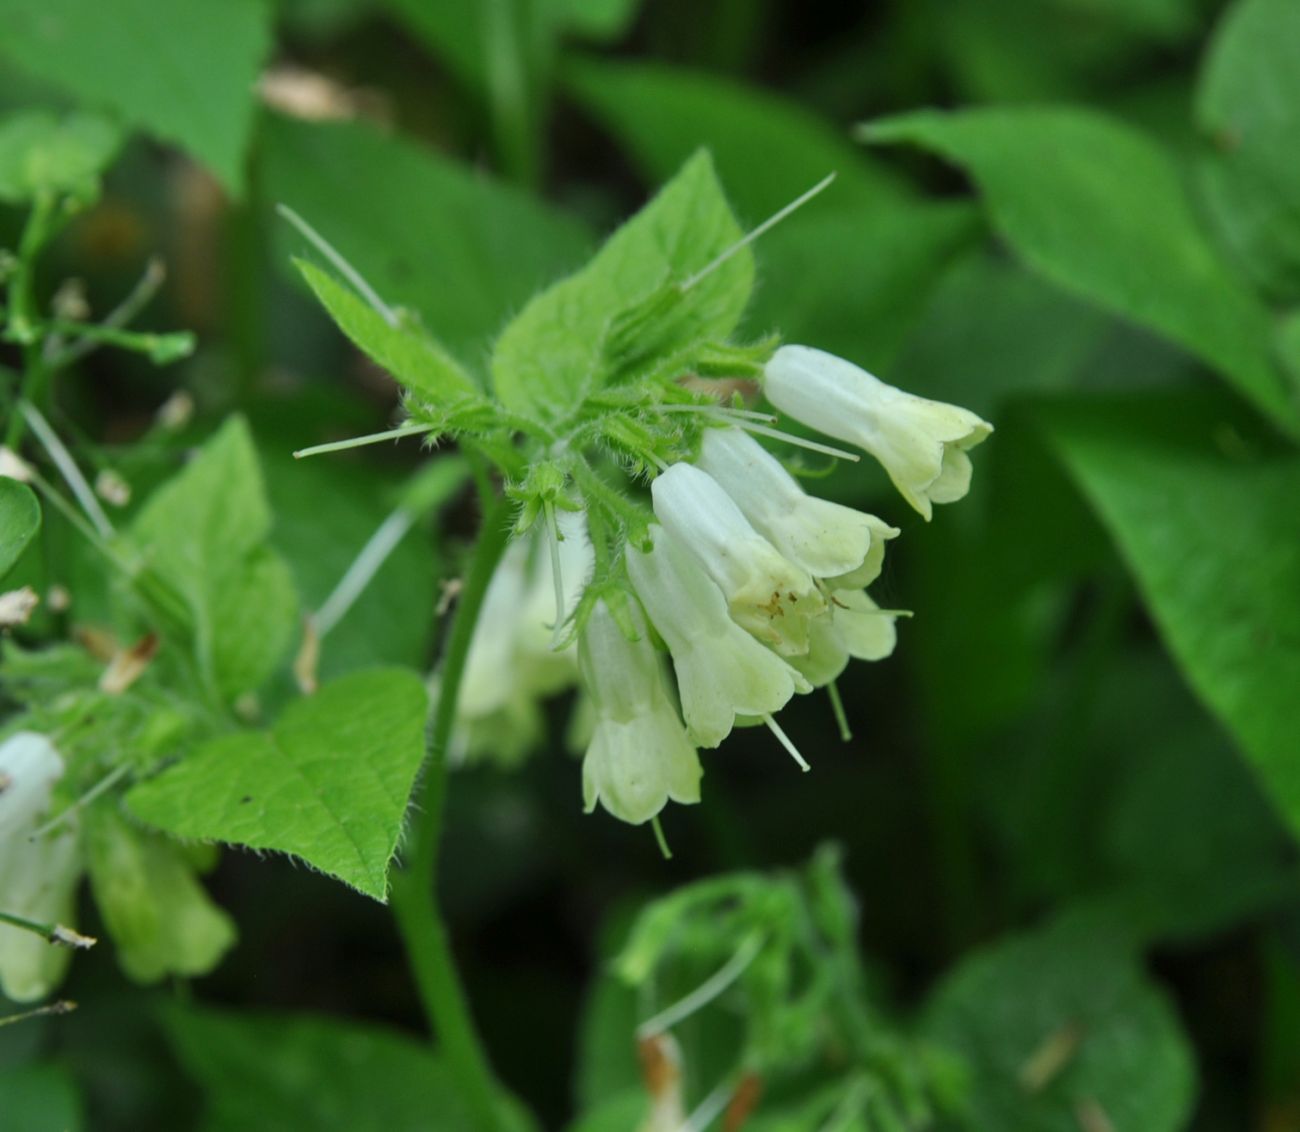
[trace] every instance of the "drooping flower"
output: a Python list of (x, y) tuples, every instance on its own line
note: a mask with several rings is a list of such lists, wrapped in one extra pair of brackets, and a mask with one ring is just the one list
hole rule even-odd
[(629, 547), (628, 573), (653, 625), (664, 639), (672, 656), (683, 713), (691, 740), (702, 747), (717, 747), (732, 729), (737, 715), (761, 717), (781, 709), (797, 690), (806, 691), (810, 687), (790, 665), (731, 620), (722, 591), (676, 537), (660, 526), (652, 527), (653, 548), (648, 554)]
[(808, 495), (779, 461), (751, 437), (738, 428), (709, 429), (703, 435), (698, 465), (724, 489), (748, 520), (785, 557), (814, 577), (868, 576), (863, 586), (879, 575), (885, 551), (884, 543), (900, 532), (875, 516)]
[[(576, 649), (571, 645), (554, 648), (554, 628), (558, 617), (554, 568), (548, 543), (554, 532), (540, 528), (509, 545), (489, 584), (466, 661), (458, 704), (453, 753), (460, 758), (487, 751), (509, 762), (523, 755), (543, 730), (539, 700), (564, 688), (577, 678)], [(593, 556), (584, 512), (557, 512), (559, 540), (556, 548), (565, 613), (573, 611), (591, 575)]]
[(857, 445), (877, 459), (907, 502), (929, 521), (933, 504), (955, 502), (968, 492), (973, 468), (967, 452), (990, 435), (993, 427), (969, 410), (909, 394), (885, 383), (854, 364), (826, 352), (796, 345), (780, 347), (764, 369), (763, 388), (768, 400), (779, 410), (827, 435)]
[(588, 813), (599, 803), (613, 815), (634, 825), (655, 817), (670, 799), (682, 803), (699, 802), (701, 769), (696, 752), (670, 698), (659, 658), (639, 610), (630, 601), (629, 610), (640, 639), (629, 640), (604, 601), (597, 601), (579, 636), (578, 655), (584, 684), (595, 715), (594, 731), (583, 762), (584, 799)]
[[(35, 834), (47, 815), (54, 787), (64, 772), (64, 762), (46, 735), (20, 730), (0, 744), (0, 867), (0, 910), (42, 924), (70, 924), (74, 909), (74, 896), (81, 870), (75, 817), (61, 823), (58, 829), (40, 837)], [(12, 1001), (29, 1002), (45, 996), (59, 983), (72, 953), (66, 948), (51, 946), (42, 936), (0, 923), (0, 988)]]
[(782, 655), (800, 655), (808, 649), (808, 624), (826, 608), (810, 574), (787, 559), (751, 525), (735, 502), (711, 476), (692, 464), (676, 463), (658, 476), (652, 483), (653, 510), (660, 523), (690, 551), (722, 591), (733, 619)]

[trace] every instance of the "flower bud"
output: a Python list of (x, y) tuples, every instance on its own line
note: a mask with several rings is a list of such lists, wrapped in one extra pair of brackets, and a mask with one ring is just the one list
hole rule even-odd
[(778, 350), (765, 369), (763, 381), (766, 398), (782, 412), (832, 437), (858, 445), (878, 460), (906, 501), (929, 521), (934, 503), (950, 503), (963, 497), (969, 489), (972, 467), (967, 451), (987, 438), (993, 427), (968, 410), (912, 395), (886, 384), (854, 364), (830, 354), (804, 346), (785, 346)]

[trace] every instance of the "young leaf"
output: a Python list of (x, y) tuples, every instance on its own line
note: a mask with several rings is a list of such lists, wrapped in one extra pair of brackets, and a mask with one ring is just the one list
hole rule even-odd
[(5, 476), (0, 476), (0, 579), (8, 572), (39, 529), (41, 521), (41, 511), (35, 495), (25, 484)]
[(1078, 109), (997, 108), (950, 113), (921, 111), (874, 123), (862, 130), (866, 141), (911, 143), (936, 152), (967, 169), (983, 193), (995, 228), (1033, 268), (1059, 285), (1166, 336), (1219, 369), (1249, 399), (1293, 433), (1300, 433), (1300, 417), (1270, 357), (1268, 312), (1223, 264), (1199, 229), (1175, 167), (1159, 146), (1118, 122)]
[(685, 290), (678, 288), (743, 236), (728, 206), (707, 152), (696, 154), (651, 202), (613, 234), (586, 267), (535, 297), (502, 332), (492, 356), (492, 377), (497, 394), (508, 407), (547, 419), (561, 419), (590, 394), (610, 382), (627, 363), (676, 356), (705, 341), (724, 339), (737, 325), (753, 286), (753, 261), (746, 247)]
[(127, 797), (129, 808), (147, 822), (179, 837), (211, 840), (288, 853), (382, 902), (386, 900), (388, 867), (395, 852), (410, 789), (424, 756), (424, 729), (428, 697), (415, 674), (399, 669), (379, 669), (352, 675), (325, 686), (319, 693), (292, 703), (270, 731), (238, 733), (209, 742), (176, 766), (135, 787)]
[[(581, 261), (591, 242), (583, 225), (523, 192), (417, 144), (359, 123), (313, 124), (274, 118), (266, 123), (263, 175), (267, 197), (292, 207), (328, 239), (389, 304), (409, 306), (457, 358), (477, 365), (494, 332), (541, 286)], [(304, 246), (283, 224), (279, 230), (295, 253)], [(430, 5), (455, 10), (460, 5)]]
[(313, 292), (350, 340), (393, 376), (401, 384), (440, 409), (479, 399), (479, 395), (472, 379), (437, 342), (404, 320), (392, 326), (373, 308), (327, 273), (305, 260), (295, 259), (295, 264)]
[[(926, 1036), (968, 1058), (971, 1064), (968, 1127), (975, 1132), (1074, 1132), (1090, 1126), (1147, 1132), (1180, 1132), (1193, 1101), (1195, 1078), (1191, 1052), (1171, 1005), (1144, 974), (1135, 956), (1116, 934), (1076, 916), (1064, 918), (1041, 932), (1010, 939), (969, 956), (941, 985), (927, 1009)], [(1088, 1111), (1098, 1114), (1088, 1124)]]
[(120, 130), (104, 118), (88, 114), (74, 114), (61, 118), (45, 111), (30, 110), (17, 113), (0, 120), (0, 200), (13, 204), (29, 201), (43, 193), (67, 193), (84, 200), (91, 199), (97, 194), (99, 175), (115, 156), (121, 141)]
[(35, 5), (26, 0), (0, 0), (0, 54), (16, 67), (57, 86), (90, 107), (105, 108), (162, 139), (180, 145), (209, 166), (229, 191), (239, 193), (243, 182), (243, 156), (254, 113), (254, 79), (270, 44), (270, 7), (259, 0), (123, 0), (108, 5), (95, 0), (53, 0)]
[[(310, 1128), (319, 1132), (392, 1132), (435, 1128), (440, 1132), (473, 1132), (475, 1125), (462, 1101), (459, 1086), (442, 1060), (426, 1044), (376, 1026), (306, 1015), (258, 1015), (171, 1006), (163, 1012), (164, 1024), (181, 1063), (203, 1088), (208, 1110), (203, 1126), (211, 1132), (274, 1132), (288, 1128)], [(502, 1132), (525, 1132), (534, 1126), (510, 1101), (502, 1099)]]
[(1278, 298), (1293, 302), (1300, 299), (1300, 166), (1295, 157), (1300, 148), (1300, 68), (1295, 64), (1300, 47), (1300, 6), (1289, 0), (1239, 0), (1228, 11), (1211, 44), (1201, 78), (1196, 107), (1199, 124), (1212, 143), (1199, 165), (1200, 186), (1221, 238), (1251, 277)]
[(1067, 467), (1110, 532), (1138, 582), (1165, 641), (1196, 693), (1231, 731), (1294, 830), (1300, 830), (1300, 782), (1295, 773), (1294, 701), (1300, 678), (1300, 554), (1300, 457), (1269, 455), (1217, 400), (1197, 401), (1184, 396), (1062, 406), (1046, 415), (1048, 431)]
[(188, 466), (154, 493), (131, 527), (130, 541), (144, 559), (150, 574), (158, 576), (183, 599), (199, 669), (209, 689), (227, 701), (262, 684), (280, 660), (296, 627), (296, 596), (287, 565), (265, 545), (272, 524), (253, 443), (244, 419), (235, 416), (215, 435)]

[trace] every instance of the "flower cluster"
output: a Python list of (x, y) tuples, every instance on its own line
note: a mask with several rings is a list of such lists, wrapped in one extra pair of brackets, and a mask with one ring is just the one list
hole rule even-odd
[[(512, 544), (489, 589), (470, 655), (458, 712), (461, 750), (488, 731), (492, 718), (509, 719), (516, 738), (535, 731), (536, 698), (574, 677), (572, 638), (557, 635), (567, 616), (576, 630), (577, 675), (591, 720), (583, 771), (585, 801), (633, 824), (653, 819), (669, 800), (692, 803), (700, 797), (699, 748), (716, 748), (739, 723), (764, 722), (805, 770), (808, 765), (772, 717), (795, 695), (832, 684), (852, 658), (877, 661), (893, 653), (896, 612), (880, 608), (866, 590), (881, 574), (886, 545), (900, 530), (873, 515), (808, 495), (785, 466), (746, 430), (767, 431), (756, 412), (700, 408), (703, 424), (689, 458), (659, 460), (650, 487), (653, 516), (624, 540), (618, 571), (598, 570), (581, 512), (559, 512), (559, 521)], [(804, 346), (784, 346), (767, 359), (760, 381), (768, 401), (788, 417), (863, 450), (877, 459), (905, 499), (928, 520), (934, 504), (956, 501), (967, 493), (972, 473), (968, 451), (988, 436), (992, 427), (965, 409), (906, 394), (840, 358)], [(671, 661), (671, 678), (658, 645), (661, 641)], [(601, 585), (588, 585), (594, 569), (605, 579)]]

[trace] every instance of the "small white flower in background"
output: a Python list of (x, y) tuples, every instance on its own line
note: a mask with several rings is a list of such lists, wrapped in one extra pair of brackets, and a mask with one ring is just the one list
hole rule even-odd
[(783, 655), (800, 655), (808, 649), (808, 624), (825, 609), (825, 602), (809, 574), (786, 558), (751, 525), (733, 499), (710, 475), (693, 465), (677, 463), (662, 473), (652, 483), (653, 510), (660, 523), (699, 561), (724, 594), (733, 620)]
[(0, 628), (9, 628), (26, 624), (41, 599), (30, 585), (16, 590), (0, 593)]
[(883, 563), (884, 542), (900, 532), (876, 517), (833, 502), (808, 495), (784, 466), (755, 440), (737, 428), (707, 430), (703, 437), (698, 465), (720, 485), (754, 527), (772, 543), (781, 554), (815, 578), (871, 575), (862, 585), (878, 576)]
[(790, 665), (731, 620), (722, 591), (677, 539), (661, 527), (652, 527), (653, 550), (647, 554), (629, 547), (628, 573), (651, 621), (665, 641), (672, 657), (684, 716), (691, 740), (702, 747), (717, 747), (732, 729), (737, 715), (761, 717), (781, 709), (796, 691), (809, 691), (809, 685)]
[[(0, 910), (40, 923), (70, 923), (74, 912), (74, 896), (81, 869), (75, 818), (61, 823), (57, 831), (38, 837), (32, 836), (48, 815), (53, 788), (64, 772), (64, 762), (46, 736), (24, 731), (8, 736), (0, 748)], [(15, 1002), (30, 1002), (46, 995), (59, 983), (71, 954), (66, 948), (52, 946), (39, 935), (0, 923), (0, 989)]]
[(599, 803), (613, 815), (634, 825), (655, 817), (671, 799), (682, 804), (699, 802), (701, 770), (698, 757), (670, 698), (658, 654), (634, 602), (628, 604), (639, 639), (629, 640), (603, 600), (595, 603), (579, 638), (578, 655), (584, 686), (590, 698), (595, 717), (594, 731), (583, 762), (584, 799), (588, 813)]
[(906, 501), (929, 521), (934, 503), (950, 503), (963, 497), (969, 489), (972, 467), (967, 451), (986, 439), (993, 427), (969, 410), (912, 395), (884, 383), (856, 365), (828, 353), (804, 346), (783, 346), (766, 365), (763, 377), (764, 394), (777, 409), (829, 436), (855, 444), (876, 457)]

